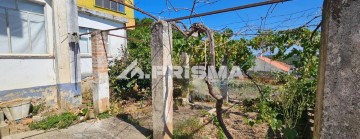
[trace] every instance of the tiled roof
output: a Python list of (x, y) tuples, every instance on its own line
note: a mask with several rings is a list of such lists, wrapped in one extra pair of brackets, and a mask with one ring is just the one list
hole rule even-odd
[(289, 72), (291, 68), (291, 66), (285, 63), (278, 61), (272, 60), (269, 58), (262, 56), (260, 56), (257, 58), (265, 62), (270, 64), (275, 67), (280, 69), (286, 72)]

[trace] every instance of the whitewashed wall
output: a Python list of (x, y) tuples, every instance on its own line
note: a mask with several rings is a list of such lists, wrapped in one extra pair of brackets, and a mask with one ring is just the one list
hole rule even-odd
[[(27, 97), (35, 95), (41, 96), (45, 89), (47, 93), (52, 95), (56, 95), (56, 66), (54, 58), (54, 44), (54, 39), (53, 16), (53, 9), (51, 0), (34, 0), (33, 2), (39, 3), (45, 5), (45, 11), (44, 11), (46, 23), (47, 47), (48, 52), (45, 54), (13, 54), (9, 53), (0, 55), (0, 101), (12, 99), (19, 97)], [(46, 90), (47, 88), (51, 88), (50, 90)]]
[(28, 88), (33, 87), (39, 87), (43, 86), (56, 85), (56, 75), (55, 71), (56, 69), (54, 59), (0, 59), (0, 66), (1, 64), (0, 73), (1, 73), (0, 78), (0, 91), (20, 89)]
[[(115, 28), (124, 26), (124, 23), (121, 23), (108, 20), (93, 16), (90, 16), (79, 12), (79, 16), (78, 21), (80, 27), (90, 28), (94, 29), (98, 29), (102, 30)], [(120, 50), (124, 47), (126, 47), (126, 39), (112, 36), (109, 36), (109, 44), (108, 55), (110, 59), (117, 58), (122, 56), (122, 54)], [(81, 59), (81, 72), (83, 76), (91, 75), (92, 71), (92, 62), (91, 57), (87, 56), (82, 56)], [(110, 34), (112, 34), (122, 36), (126, 36), (126, 30), (117, 30), (115, 31), (111, 31)]]

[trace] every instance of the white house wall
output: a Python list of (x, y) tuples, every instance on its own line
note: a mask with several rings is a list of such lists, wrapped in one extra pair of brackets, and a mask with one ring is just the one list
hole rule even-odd
[[(122, 23), (116, 22), (94, 16), (90, 16), (79, 12), (79, 16), (78, 21), (80, 27), (90, 28), (95, 29), (103, 30), (116, 28), (121, 27), (122, 27), (126, 24)], [(122, 48), (126, 47), (126, 39), (113, 36), (109, 36), (108, 40), (110, 45), (109, 44), (108, 52), (107, 52), (110, 59), (117, 58), (122, 56), (121, 52)], [(92, 62), (91, 57), (87, 56), (82, 56), (81, 59), (81, 74), (84, 76), (91, 75), (92, 71)], [(111, 31), (110, 34), (112, 34), (122, 36), (126, 36), (126, 30), (122, 29), (123, 30), (119, 30)]]
[(91, 58), (87, 57), (82, 57), (80, 63), (81, 61), (81, 73), (83, 77), (91, 76), (92, 72), (92, 58), (90, 57)]
[(0, 68), (0, 73), (4, 73), (1, 76), (0, 81), (1, 83), (0, 90), (10, 90), (17, 89), (20, 87), (25, 88), (37, 86), (42, 86), (55, 85), (56, 83), (55, 65), (53, 59), (0, 59), (0, 65), (4, 68)]
[(255, 60), (255, 64), (251, 69), (250, 67), (249, 71), (258, 72), (281, 72), (283, 71), (278, 68), (271, 65), (271, 64), (264, 61), (258, 58), (256, 58)]
[(2, 73), (0, 80), (0, 101), (8, 100), (16, 98), (29, 97), (41, 97), (45, 96), (50, 101), (49, 104), (54, 104), (56, 100), (56, 69), (54, 59), (0, 59), (0, 66), (1, 64), (0, 73)]
[(0, 102), (17, 98), (32, 97), (36, 97), (41, 98), (45, 97), (47, 102), (51, 105), (55, 105), (56, 103), (57, 82), (56, 81), (56, 66), (54, 58), (53, 46), (54, 42), (53, 16), (53, 9), (51, 0), (34, 0), (33, 2), (39, 3), (45, 5), (45, 9), (44, 13), (46, 22), (47, 46), (48, 54), (19, 54), (21, 55), (13, 54), (6, 54), (0, 56), (0, 98)]
[[(76, 81), (71, 81), (77, 77), (74, 73), (77, 66), (72, 63), (80, 63), (73, 60), (77, 57), (76, 50), (70, 49), (70, 43), (75, 40), (72, 34), (77, 32), (77, 25), (67, 18), (77, 18), (76, 0), (68, 0), (64, 1), (60, 0), (31, 0), (31, 1), (47, 5), (45, 9), (46, 22), (46, 30), (48, 54), (0, 54), (0, 102), (20, 98), (38, 98), (44, 100), (49, 106), (64, 108), (71, 108), (67, 106), (77, 106), (81, 103), (80, 84)], [(76, 25), (75, 29), (70, 25)]]

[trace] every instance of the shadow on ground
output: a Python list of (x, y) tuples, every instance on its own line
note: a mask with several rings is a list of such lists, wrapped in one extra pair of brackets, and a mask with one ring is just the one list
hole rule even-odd
[(121, 120), (123, 120), (123, 121), (128, 123), (132, 125), (140, 132), (146, 137), (151, 137), (152, 139), (152, 130), (146, 128), (140, 125), (139, 121), (138, 121), (131, 116), (130, 114), (122, 113), (120, 115), (119, 113), (116, 117)]

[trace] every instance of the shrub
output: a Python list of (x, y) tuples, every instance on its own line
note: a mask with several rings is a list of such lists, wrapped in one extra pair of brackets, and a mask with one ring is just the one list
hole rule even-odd
[(34, 122), (29, 125), (29, 127), (31, 130), (38, 129), (47, 130), (53, 128), (59, 128), (59, 129), (68, 127), (73, 124), (73, 123), (77, 118), (77, 116), (75, 114), (68, 112), (57, 115), (50, 116), (45, 119), (38, 122)]

